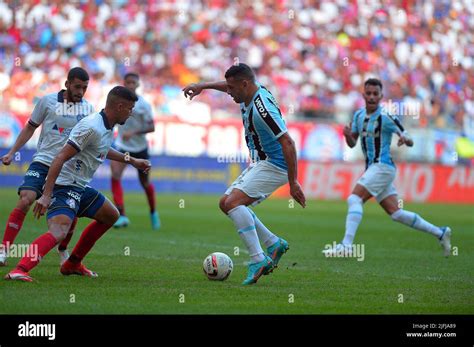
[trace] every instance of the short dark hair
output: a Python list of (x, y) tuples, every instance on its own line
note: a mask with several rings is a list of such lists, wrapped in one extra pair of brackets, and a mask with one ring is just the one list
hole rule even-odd
[(232, 77), (236, 78), (237, 79), (248, 79), (252, 81), (255, 81), (255, 75), (252, 69), (247, 65), (243, 63), (242, 63), (237, 64), (232, 66), (226, 71), (225, 76), (226, 79)]
[(86, 70), (80, 67), (75, 67), (71, 69), (70, 69), (68, 73), (67, 79), (68, 81), (72, 81), (76, 78), (82, 81), (89, 81), (89, 75)]
[(139, 75), (137, 73), (133, 72), (128, 72), (128, 74), (127, 72), (123, 78), (124, 80), (128, 78), (129, 77), (133, 77), (137, 79), (138, 81), (139, 79)]
[(366, 80), (364, 84), (364, 87), (368, 85), (377, 86), (379, 86), (382, 91), (383, 88), (382, 83), (379, 79), (375, 78), (370, 78)]
[(132, 91), (125, 87), (121, 86), (116, 86), (110, 90), (107, 96), (107, 102), (109, 102), (109, 100), (114, 98), (114, 97), (136, 102), (138, 99), (137, 95)]

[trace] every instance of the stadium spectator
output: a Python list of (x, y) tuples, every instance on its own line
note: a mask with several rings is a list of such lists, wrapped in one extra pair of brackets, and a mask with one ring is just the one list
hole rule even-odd
[[(169, 102), (182, 99), (179, 92), (182, 86), (200, 80), (216, 80), (235, 59), (248, 62), (281, 103), (282, 110), (290, 120), (306, 117), (325, 117), (340, 124), (348, 122), (351, 114), (364, 102), (356, 92), (367, 77), (377, 75), (387, 86), (385, 100), (420, 102), (420, 117), (410, 118), (410, 126), (462, 129), (473, 134), (474, 110), (474, 10), (469, 1), (394, 1), (388, 4), (377, 1), (323, 1), (315, 6), (309, 1), (258, 0), (245, 2), (217, 0), (187, 2), (122, 0), (118, 1), (101, 0), (64, 4), (59, 1), (45, 3), (32, 0), (7, 2), (0, 1), (0, 59), (2, 63), (0, 91), (3, 100), (11, 111), (18, 114), (27, 114), (31, 109), (38, 89), (46, 93), (57, 89), (60, 78), (71, 66), (82, 64), (92, 75), (90, 89), (101, 91), (92, 102), (100, 105), (109, 86), (118, 83), (126, 72), (132, 70), (144, 76), (143, 84), (158, 116), (174, 114)], [(200, 100), (213, 106), (213, 117), (237, 116), (225, 95), (209, 93)]]

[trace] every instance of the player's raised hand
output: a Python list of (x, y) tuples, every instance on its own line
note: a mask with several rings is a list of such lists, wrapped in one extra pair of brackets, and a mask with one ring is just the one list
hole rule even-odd
[(413, 141), (409, 136), (401, 135), (399, 139), (397, 144), (398, 146), (399, 147), (403, 145), (405, 145), (409, 147), (413, 146)]
[(13, 154), (7, 153), (7, 154), (1, 157), (1, 160), (4, 166), (5, 164), (6, 166), (10, 165), (13, 159)]
[(50, 204), (51, 200), (51, 198), (46, 196), (43, 194), (37, 201), (36, 203), (33, 211), (35, 218), (39, 219), (39, 218), (45, 214)]
[(345, 125), (343, 129), (343, 133), (345, 137), (352, 137), (352, 131), (350, 126), (349, 125)]
[(151, 163), (149, 160), (143, 159), (134, 159), (131, 163), (134, 167), (144, 172), (144, 173), (148, 173), (150, 171), (151, 167)]
[(189, 97), (191, 101), (195, 96), (196, 96), (200, 94), (204, 88), (198, 83), (195, 83), (191, 84), (182, 89), (183, 92), (185, 97)]
[(290, 194), (304, 209), (306, 205), (306, 199), (303, 191), (299, 183), (296, 181), (295, 183), (291, 184), (290, 185)]

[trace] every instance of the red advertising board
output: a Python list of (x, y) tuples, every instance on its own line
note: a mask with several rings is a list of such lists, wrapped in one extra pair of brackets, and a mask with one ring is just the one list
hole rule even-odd
[[(459, 166), (452, 167), (437, 165), (406, 163), (399, 163), (397, 167), (397, 175), (395, 183), (399, 196), (406, 201), (423, 202), (466, 203), (470, 204), (474, 203), (474, 168)], [(334, 163), (327, 163), (299, 161), (299, 179), (307, 197), (312, 199), (333, 200), (345, 199), (350, 194), (358, 179), (364, 173), (364, 164)], [(276, 196), (289, 197), (289, 186), (284, 186), (275, 193)]]

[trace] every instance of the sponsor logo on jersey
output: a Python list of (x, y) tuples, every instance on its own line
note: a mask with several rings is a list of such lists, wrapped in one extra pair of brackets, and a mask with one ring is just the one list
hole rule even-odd
[(29, 176), (33, 177), (40, 178), (40, 176), (39, 172), (32, 170), (28, 170), (25, 175), (25, 176)]
[(254, 102), (258, 111), (260, 115), (264, 118), (268, 115), (268, 113), (266, 109), (260, 96), (257, 96)]
[(68, 191), (67, 195), (76, 200), (79, 202), (81, 197), (78, 193), (71, 190), (69, 191)]
[(75, 138), (74, 139), (77, 144), (82, 147), (82, 146), (90, 136), (94, 134), (94, 129), (90, 128), (92, 129), (89, 129), (84, 132), (79, 132)]

